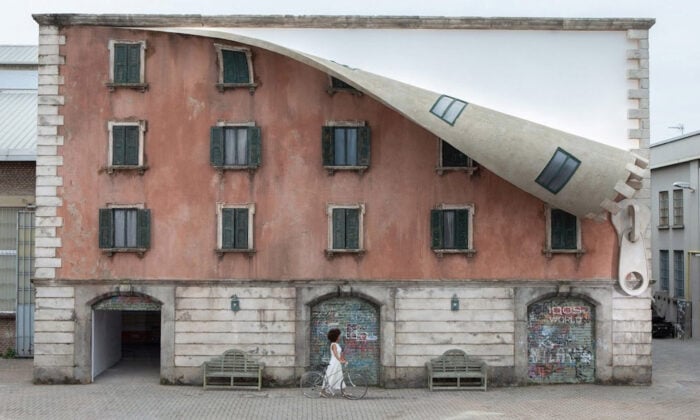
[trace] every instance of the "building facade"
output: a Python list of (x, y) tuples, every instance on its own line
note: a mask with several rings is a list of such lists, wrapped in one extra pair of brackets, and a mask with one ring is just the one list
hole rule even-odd
[(700, 319), (693, 306), (697, 307), (697, 298), (700, 294), (700, 287), (697, 256), (700, 255), (700, 209), (698, 205), (697, 191), (699, 178), (699, 167), (700, 133), (696, 132), (653, 144), (651, 148), (652, 199), (652, 234), (653, 276), (656, 280), (654, 294), (657, 313), (676, 325), (676, 334), (680, 337), (694, 337), (700, 334)]
[(33, 351), (33, 302), (31, 284), (33, 237), (32, 229), (35, 200), (35, 174), (37, 119), (37, 70), (38, 46), (24, 46), (6, 45), (0, 47), (0, 355), (31, 356)]
[(226, 32), (230, 27), (401, 28), (410, 20), (413, 28), (481, 29), (481, 19), (212, 17), (40, 15), (40, 68), (55, 74), (40, 85), (39, 145), (37, 186), (49, 187), (56, 195), (37, 197), (36, 326), (35, 382), (90, 382), (129, 352), (156, 351), (163, 383), (200, 383), (202, 362), (235, 347), (265, 361), (265, 383), (291, 385), (302, 372), (328, 358), (327, 329), (341, 327), (347, 356), (367, 371), (372, 383), (388, 387), (424, 385), (426, 361), (456, 346), (488, 363), (493, 384), (560, 383), (648, 383), (651, 378), (650, 294), (647, 290), (648, 150), (648, 20), (492, 20), (489, 28), (558, 30), (573, 29), (621, 32), (628, 68), (626, 81), (638, 88), (620, 92), (635, 105), (626, 114), (639, 127), (628, 131), (628, 149), (615, 148), (407, 84), (262, 40)]

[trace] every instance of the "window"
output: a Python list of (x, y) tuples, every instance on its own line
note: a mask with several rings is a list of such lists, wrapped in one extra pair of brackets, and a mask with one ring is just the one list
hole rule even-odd
[(456, 99), (446, 95), (441, 95), (432, 107), (430, 111), (432, 114), (438, 117), (452, 126), (466, 107), (467, 103), (458, 99)]
[(220, 125), (211, 128), (210, 139), (210, 160), (213, 167), (224, 169), (250, 169), (259, 167), (261, 163), (261, 131), (259, 127), (256, 127), (251, 124), (241, 125)]
[(17, 257), (18, 212), (23, 209), (17, 208), (0, 208), (0, 312), (16, 312), (16, 298), (17, 290), (16, 283)]
[(331, 171), (341, 169), (356, 169), (363, 170), (370, 166), (370, 129), (362, 123), (354, 123), (354, 125), (349, 125), (352, 123), (341, 123), (337, 124), (332, 124), (322, 127), (322, 145), (323, 165)]
[(659, 258), (660, 264), (659, 262), (660, 286), (660, 290), (665, 291), (669, 291), (669, 250), (659, 250)]
[(439, 152), (437, 170), (438, 174), (442, 175), (444, 171), (464, 171), (472, 174), (476, 169), (476, 164), (471, 158), (440, 138), (439, 140)]
[(545, 249), (543, 251), (547, 257), (551, 257), (553, 253), (574, 253), (579, 257), (585, 252), (582, 248), (580, 225), (580, 220), (576, 216), (565, 211), (547, 206), (545, 211), (546, 233)]
[(684, 252), (681, 250), (674, 250), (673, 255), (674, 259), (673, 263), (674, 265), (674, 297), (679, 298), (685, 298), (685, 294), (684, 292), (685, 288), (684, 267)]
[(99, 244), (100, 248), (108, 252), (137, 252), (141, 253), (150, 247), (150, 210), (144, 209), (142, 205), (128, 205), (124, 206), (116, 205), (105, 208), (99, 210)]
[(465, 253), (470, 256), (474, 253), (472, 229), (474, 208), (473, 205), (449, 205), (441, 204), (435, 209), (431, 210), (430, 220), (431, 230), (431, 249), (440, 255), (443, 253)]
[(343, 81), (332, 76), (329, 76), (329, 86), (327, 91), (331, 96), (337, 92), (347, 92), (358, 96), (362, 96), (362, 92), (361, 92), (349, 84)]
[(335, 253), (360, 253), (364, 251), (363, 246), (363, 218), (365, 209), (364, 204), (342, 205), (334, 205), (332, 204), (327, 207), (329, 230), (327, 255), (331, 256)]
[(233, 204), (217, 203), (217, 251), (220, 255), (226, 252), (254, 252), (253, 241), (253, 222), (255, 211), (255, 204)]
[(677, 189), (679, 190), (673, 190), (673, 228), (684, 228), (684, 218), (683, 211), (684, 213), (683, 194), (683, 190)]
[(219, 65), (219, 72), (217, 88), (221, 91), (243, 87), (249, 88), (251, 94), (255, 92), (255, 87), (252, 60), (252, 54), (249, 48), (229, 46), (214, 44)]
[(581, 162), (572, 155), (558, 147), (554, 154), (548, 163), (536, 179), (536, 182), (554, 194), (558, 193), (568, 182), (575, 173)]
[(109, 137), (108, 160), (108, 170), (110, 173), (115, 170), (129, 170), (134, 169), (139, 170), (141, 174), (147, 168), (144, 164), (144, 134), (146, 130), (146, 121), (121, 122), (111, 121), (108, 124)]
[(659, 223), (658, 228), (668, 228), (669, 224), (669, 200), (668, 191), (659, 191)]
[(145, 82), (145, 57), (146, 41), (120, 41), (110, 40), (109, 44), (110, 56), (110, 81), (106, 84), (112, 89), (119, 87), (125, 87), (143, 90), (147, 89), (147, 85)]

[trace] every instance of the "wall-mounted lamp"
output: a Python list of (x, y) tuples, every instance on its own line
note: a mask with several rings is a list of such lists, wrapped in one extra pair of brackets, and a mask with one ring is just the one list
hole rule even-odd
[(231, 298), (230, 306), (231, 304), (231, 310), (234, 312), (236, 312), (240, 310), (240, 303), (238, 298), (237, 295), (233, 295)]
[(673, 184), (672, 184), (674, 188), (686, 189), (692, 191), (690, 192), (695, 192), (695, 189), (691, 187), (689, 182), (673, 182)]
[(451, 300), (451, 310), (454, 311), (458, 311), (460, 306), (459, 300), (456, 294), (454, 294)]

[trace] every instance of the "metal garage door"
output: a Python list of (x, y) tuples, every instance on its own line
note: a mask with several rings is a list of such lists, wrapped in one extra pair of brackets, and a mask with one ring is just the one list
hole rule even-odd
[(329, 329), (338, 327), (341, 331), (339, 342), (348, 361), (353, 369), (360, 369), (367, 373), (369, 384), (375, 385), (379, 383), (380, 352), (379, 327), (379, 313), (378, 308), (363, 299), (340, 297), (326, 300), (316, 305), (311, 308), (311, 341), (310, 358), (311, 366), (315, 367), (328, 362), (330, 355), (330, 344), (326, 336)]
[(595, 381), (595, 369), (594, 306), (582, 299), (553, 297), (533, 304), (528, 308), (528, 335), (529, 381), (533, 383), (586, 383)]

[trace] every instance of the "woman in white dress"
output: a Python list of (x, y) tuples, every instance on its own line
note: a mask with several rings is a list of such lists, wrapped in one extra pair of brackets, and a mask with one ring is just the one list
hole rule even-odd
[(341, 333), (339, 329), (335, 328), (328, 331), (327, 337), (331, 343), (330, 348), (331, 356), (330, 361), (325, 374), (323, 391), (321, 393), (321, 397), (327, 397), (339, 392), (342, 384), (342, 378), (343, 374), (342, 369), (342, 364), (347, 363), (342, 353), (342, 348), (337, 342)]

